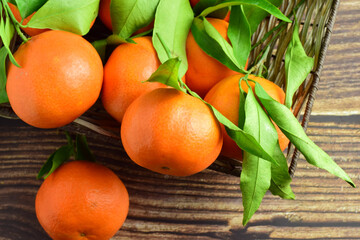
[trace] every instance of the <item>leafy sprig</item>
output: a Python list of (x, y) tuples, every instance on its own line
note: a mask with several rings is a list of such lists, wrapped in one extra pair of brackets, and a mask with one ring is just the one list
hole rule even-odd
[(45, 179), (61, 165), (72, 157), (76, 160), (84, 160), (91, 161), (95, 162), (95, 157), (91, 151), (88, 145), (85, 135), (81, 135), (77, 134), (76, 137), (75, 143), (70, 135), (66, 131), (67, 144), (59, 148), (51, 154), (40, 170), (37, 176), (38, 179), (44, 178)]

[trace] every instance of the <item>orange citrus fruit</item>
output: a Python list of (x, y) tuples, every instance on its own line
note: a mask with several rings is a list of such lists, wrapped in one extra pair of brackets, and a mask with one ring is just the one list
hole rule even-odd
[[(213, 106), (226, 117), (235, 124), (238, 125), (239, 115), (239, 79), (245, 75), (242, 74), (238, 74), (226, 78), (221, 81), (212, 88), (208, 93), (204, 99)], [(272, 82), (266, 79), (250, 75), (249, 79), (253, 80), (259, 83), (270, 96), (280, 103), (284, 104), (285, 98), (285, 94), (281, 88)], [(222, 125), (222, 129), (224, 133), (224, 141), (222, 150), (221, 154), (230, 158), (242, 160), (242, 151), (237, 145), (227, 134), (223, 126)], [(286, 137), (281, 131), (275, 123), (274, 125), (278, 134), (280, 147), (282, 151), (286, 148), (289, 143), (289, 141)], [(248, 85), (243, 80), (241, 86), (246, 93), (248, 90)], [(249, 83), (254, 91), (255, 84), (249, 80)]]
[[(237, 73), (210, 56), (205, 53), (198, 45), (195, 40), (191, 32), (190, 32), (187, 38), (186, 45), (186, 50), (188, 61), (188, 70), (186, 74), (186, 78), (187, 84), (189, 88), (197, 93), (203, 98), (209, 90), (218, 82), (224, 78), (235, 74)], [(206, 18), (216, 29), (221, 35), (225, 39), (229, 42), (229, 40), (227, 36), (228, 22), (220, 19), (210, 18)]]
[(200, 100), (173, 88), (160, 88), (145, 94), (136, 99), (129, 107), (125, 113), (121, 127), (121, 137), (124, 148), (131, 159), (139, 165), (146, 168), (159, 173), (178, 176), (186, 176), (194, 174), (203, 170), (212, 164), (216, 159), (220, 152), (223, 140), (220, 125), (209, 107)]
[(228, 12), (224, 19), (225, 21), (229, 22), (230, 18), (231, 11), (228, 11)]
[(104, 67), (104, 81), (102, 91), (102, 102), (107, 112), (118, 121), (121, 122), (126, 109), (137, 97), (156, 88), (163, 87), (167, 87), (163, 84), (155, 82), (145, 82), (157, 69), (161, 64), (152, 43), (151, 37), (147, 36), (133, 39), (137, 44), (127, 43), (119, 45), (112, 53)]
[(37, 218), (41, 225), (53, 240), (74, 240), (78, 239), (97, 240), (108, 240), (118, 231), (124, 222), (127, 216), (129, 207), (129, 198), (127, 190), (121, 180), (109, 169), (99, 164), (87, 161), (72, 161), (62, 165), (46, 178), (37, 192), (35, 203), (35, 207)]
[(98, 98), (101, 89), (103, 76), (103, 66), (100, 58), (94, 47), (81, 36), (71, 33), (63, 31), (55, 31), (51, 30), (32, 37), (29, 41), (21, 45), (15, 53), (14, 57), (21, 67), (19, 68), (12, 64), (9, 64), (6, 88), (10, 103), (14, 111), (22, 120), (31, 125), (40, 128), (55, 128), (63, 126), (71, 122), (88, 110), (95, 102)]

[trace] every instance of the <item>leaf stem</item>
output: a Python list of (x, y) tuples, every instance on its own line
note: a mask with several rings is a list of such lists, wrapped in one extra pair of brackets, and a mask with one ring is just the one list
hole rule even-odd
[(17, 32), (17, 33), (23, 41), (24, 42), (26, 43), (29, 39), (24, 35), (20, 28), (20, 26), (24, 26), (22, 24), (17, 21), (9, 6), (6, 1), (7, 0), (1, 0), (4, 8), (5, 10), (5, 14), (10, 16), (11, 19), (14, 25)]

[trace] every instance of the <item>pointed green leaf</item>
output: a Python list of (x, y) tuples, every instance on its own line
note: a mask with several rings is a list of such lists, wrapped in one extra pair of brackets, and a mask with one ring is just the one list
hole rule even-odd
[(159, 3), (159, 0), (112, 0), (110, 5), (111, 19), (112, 21), (113, 33), (125, 39), (129, 38), (133, 33), (139, 29), (147, 26), (153, 21), (155, 14), (156, 9)]
[[(133, 44), (137, 43), (131, 38), (126, 38), (128, 39), (122, 38), (122, 37), (118, 35), (113, 34), (109, 36), (106, 39), (107, 46), (108, 45), (119, 45), (123, 43), (135, 43)], [(104, 44), (103, 42), (102, 44)]]
[(23, 19), (27, 17), (37, 10), (47, 2), (47, 0), (15, 0), (17, 6), (19, 10), (20, 14), (22, 18)]
[(311, 164), (318, 167), (323, 169), (348, 182), (351, 186), (356, 187), (350, 177), (346, 174), (344, 170), (337, 165), (331, 158), (331, 157), (320, 148), (307, 136), (302, 127), (290, 110), (285, 106), (272, 99), (258, 83), (255, 87), (256, 94), (267, 111), (272, 119), (286, 136), (304, 156), (307, 161)]
[[(280, 148), (279, 143), (278, 141), (275, 148), (274, 146), (274, 152), (273, 157), (277, 160), (279, 164), (278, 166), (272, 165), (271, 168), (271, 185), (269, 190), (270, 190), (273, 195), (277, 195), (284, 199), (295, 199), (295, 196), (290, 186), (290, 184), (292, 180), (288, 172), (288, 168), (287, 161), (283, 153)], [(276, 132), (275, 128), (274, 129)]]
[[(256, 6), (252, 5), (244, 5), (244, 11), (247, 18), (248, 19), (251, 31), (251, 34), (253, 34), (257, 29), (259, 25), (264, 18), (270, 14), (266, 11)], [(283, 0), (268, 0), (268, 2), (269, 2), (275, 6), (278, 7), (280, 6)]]
[(232, 45), (234, 54), (237, 61), (243, 69), (245, 66), (251, 50), (251, 35), (250, 26), (246, 17), (243, 10), (242, 6), (233, 6), (231, 10), (229, 25), (227, 33)]
[(185, 92), (185, 89), (181, 88), (179, 84), (178, 77), (178, 73), (181, 61), (177, 58), (171, 58), (159, 66), (159, 67), (151, 76), (147, 81), (148, 82), (159, 82), (172, 87), (178, 90)]
[(0, 37), (2, 41), (3, 45), (7, 51), (10, 60), (15, 66), (20, 67), (20, 66), (16, 61), (10, 49), (10, 43), (15, 31), (14, 25), (13, 25), (8, 13), (10, 10), (8, 4), (4, 10), (5, 14), (4, 16), (3, 11), (3, 9), (1, 3), (0, 5)]
[(191, 27), (191, 31), (193, 35), (195, 40), (202, 50), (210, 56), (214, 58), (232, 70), (240, 72), (244, 72), (243, 68), (241, 68), (234, 55), (233, 48), (220, 34), (205, 18), (201, 17), (202, 18), (195, 18)]
[(54, 152), (48, 159), (40, 170), (37, 177), (39, 180), (42, 176), (45, 179), (53, 172), (63, 163), (69, 159), (73, 153), (73, 146), (66, 145), (61, 147)]
[[(242, 170), (240, 178), (240, 186), (242, 193), (242, 199), (244, 208), (243, 219), (243, 225), (246, 225), (250, 219), (260, 206), (262, 200), (270, 186), (271, 178), (271, 163), (260, 158), (245, 151), (244, 152)], [(275, 145), (277, 137), (276, 131), (269, 125), (272, 125), (268, 117), (257, 101), (250, 87), (249, 88), (245, 104), (245, 110), (246, 118), (244, 127), (244, 131), (251, 135), (268, 151), (273, 149)]]
[(0, 103), (4, 103), (9, 101), (8, 98), (6, 90), (6, 83), (7, 79), (6, 72), (6, 61), (8, 54), (7, 48), (3, 47), (0, 50)]
[(52, 0), (46, 2), (32, 17), (26, 26), (27, 27), (38, 28), (43, 29), (47, 28), (51, 29), (69, 31), (81, 35), (85, 35), (89, 31), (91, 22), (95, 19), (98, 13), (99, 4), (100, 0), (79, 0), (75, 1), (71, 0)]
[(239, 114), (238, 127), (243, 130), (245, 122), (246, 115), (245, 112), (245, 106), (246, 94), (244, 90), (243, 90), (241, 86), (241, 82), (244, 80), (247, 80), (247, 75), (246, 75), (242, 78), (240, 78), (239, 83), (239, 91), (240, 89), (239, 96)]
[(149, 35), (153, 30), (154, 29), (150, 29), (148, 30), (143, 32), (137, 33), (139, 34), (133, 35), (132, 34), (131, 39), (134, 39), (140, 37)]
[(104, 65), (105, 63), (105, 58), (106, 48), (108, 43), (106, 39), (101, 39), (103, 40), (98, 40), (91, 43), (98, 53), (103, 63)]
[(246, 5), (254, 6), (259, 8), (267, 12), (281, 20), (282, 20), (286, 22), (291, 22), (291, 20), (286, 17), (278, 8), (271, 3), (266, 0), (255, 0), (251, 1), (247, 0), (226, 0), (221, 3), (215, 6), (206, 9), (199, 15), (202, 16), (206, 16), (212, 12), (222, 8), (241, 4), (245, 6)]
[(286, 84), (286, 92), (285, 105), (291, 109), (293, 96), (300, 86), (305, 80), (308, 75), (312, 69), (314, 65), (314, 59), (307, 56), (303, 47), (301, 41), (299, 37), (299, 27), (297, 22), (295, 20), (295, 25), (293, 33), (292, 39), (287, 49), (285, 59)]
[(75, 159), (78, 160), (84, 160), (91, 161), (95, 162), (96, 160), (95, 156), (94, 156), (89, 147), (86, 138), (86, 136), (84, 135), (77, 134), (76, 137), (76, 150)]
[(186, 53), (186, 41), (193, 19), (193, 13), (190, 4), (188, 0), (179, 0), (175, 1), (171, 0), (161, 0), (159, 4), (156, 12), (153, 33), (153, 39), (152, 39), (155, 50), (156, 49), (159, 59), (163, 63), (168, 59), (168, 55), (164, 49), (162, 44), (157, 36), (160, 35), (162, 39), (171, 52), (171, 57), (179, 57), (181, 61), (179, 72), (179, 76), (180, 78), (184, 76), (186, 72), (188, 67)]
[[(222, 0), (201, 0), (194, 6), (193, 10), (195, 14), (195, 16), (199, 15), (202, 11), (209, 7), (210, 7), (214, 6), (222, 2)], [(229, 10), (227, 6), (226, 8), (222, 8), (208, 15), (210, 16), (207, 17), (211, 17), (223, 19), (227, 14)]]
[(14, 25), (13, 25), (9, 16), (5, 10), (5, 14), (4, 16), (1, 12), (0, 32), (1, 39), (4, 45), (4, 46), (9, 47), (10, 43), (15, 31)]
[(193, 8), (193, 10), (196, 16), (198, 15), (203, 11), (209, 7), (213, 7), (222, 2), (222, 0), (200, 0)]
[[(290, 184), (282, 184), (280, 185), (276, 183), (272, 178), (271, 180), (271, 184), (269, 189), (272, 194), (275, 195), (276, 195), (284, 199), (293, 200), (295, 199), (295, 196), (291, 188)], [(273, 172), (272, 173), (273, 175)]]

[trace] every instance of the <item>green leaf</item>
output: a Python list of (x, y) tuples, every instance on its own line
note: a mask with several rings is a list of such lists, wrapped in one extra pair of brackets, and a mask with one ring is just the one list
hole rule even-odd
[(245, 76), (239, 79), (239, 114), (238, 127), (243, 130), (245, 122), (246, 115), (245, 114), (245, 106), (246, 94), (244, 90), (243, 90), (241, 86), (241, 82), (248, 79), (248, 75), (245, 75)]
[(288, 168), (287, 161), (283, 153), (280, 148), (278, 141), (275, 148), (274, 146), (274, 152), (273, 157), (277, 160), (279, 164), (278, 166), (272, 165), (271, 168), (271, 184), (269, 189), (273, 195), (277, 195), (284, 199), (295, 199), (295, 196), (291, 189), (290, 184), (292, 180), (288, 172)]
[(47, 28), (51, 29), (62, 30), (75, 33), (81, 35), (85, 35), (89, 31), (91, 22), (95, 19), (98, 13), (99, 4), (100, 0), (79, 0), (75, 1), (71, 0), (49, 0), (33, 15), (31, 19), (25, 27), (29, 27), (43, 29)]
[(210, 7), (216, 6), (218, 4), (222, 2), (222, 0), (201, 0), (194, 6), (193, 10), (196, 16), (198, 15), (206, 9)]
[(159, 0), (111, 0), (110, 8), (112, 24), (114, 34), (119, 36), (125, 39), (130, 37), (134, 32), (143, 27), (149, 25), (154, 18), (156, 9), (159, 3)]
[(271, 3), (266, 0), (251, 0), (253, 1), (245, 0), (226, 0), (221, 3), (215, 6), (206, 9), (199, 15), (202, 16), (206, 16), (212, 12), (222, 8), (231, 6), (235, 5), (239, 5), (241, 4), (245, 6), (246, 5), (254, 6), (266, 11), (267, 12), (281, 20), (282, 20), (286, 22), (291, 22), (291, 20), (286, 17), (278, 8)]
[[(244, 11), (247, 18), (248, 19), (251, 30), (251, 34), (253, 34), (257, 29), (259, 25), (264, 18), (270, 14), (266, 11), (256, 6), (252, 5), (244, 5)], [(269, 2), (275, 6), (278, 7), (280, 6), (283, 0), (268, 0), (268, 2)]]
[(108, 43), (106, 39), (101, 39), (103, 40), (98, 40), (91, 43), (98, 53), (104, 65), (105, 61), (105, 57), (106, 49)]
[[(8, 11), (5, 11), (5, 15), (3, 15), (3, 12), (1, 12), (0, 29), (0, 33), (1, 39), (5, 47), (9, 48), (10, 43), (15, 31), (15, 29), (13, 25), (7, 12)], [(2, 8), (0, 9), (2, 10)]]
[[(195, 14), (195, 16), (199, 15), (202, 11), (209, 7), (215, 6), (216, 5), (222, 2), (222, 0), (201, 0), (194, 6), (193, 10)], [(209, 14), (209, 17), (211, 17), (223, 19), (227, 14), (229, 10), (227, 6), (226, 8), (222, 8), (218, 10), (213, 12), (214, 13)]]
[(202, 18), (195, 18), (191, 27), (191, 31), (193, 35), (195, 40), (202, 50), (210, 56), (214, 58), (231, 69), (238, 72), (244, 72), (243, 68), (241, 68), (234, 55), (233, 49), (231, 46), (220, 34), (205, 18), (201, 17)]
[[(186, 41), (193, 19), (193, 13), (190, 4), (188, 0), (179, 0), (175, 1), (171, 0), (161, 0), (156, 11), (154, 27), (153, 32), (153, 36), (161, 35), (162, 39), (167, 46), (170, 50), (172, 57), (179, 57), (181, 61), (179, 72), (179, 76), (180, 78), (185, 75), (188, 67), (186, 53)], [(168, 58), (167, 54), (164, 49), (163, 45), (158, 37), (153, 37), (152, 41), (155, 49), (161, 62), (164, 63)]]
[(131, 38), (129, 38), (125, 39), (118, 35), (113, 34), (109, 36), (106, 39), (107, 44), (110, 45), (119, 45), (123, 43), (135, 43), (133, 44), (137, 43)]
[[(245, 151), (243, 158), (242, 170), (240, 178), (240, 186), (242, 193), (242, 199), (244, 208), (243, 219), (243, 225), (246, 225), (250, 219), (260, 206), (262, 200), (270, 186), (271, 178), (271, 163), (260, 158)], [(277, 137), (277, 133), (268, 117), (257, 101), (252, 91), (251, 87), (249, 87), (248, 93), (246, 98), (245, 107), (246, 118), (244, 127), (244, 131), (251, 135), (263, 146), (265, 150), (272, 151), (275, 145)]]
[[(275, 182), (272, 177), (271, 182), (271, 184), (269, 189), (273, 195), (275, 195), (279, 196), (284, 199), (293, 200), (295, 199), (295, 196), (291, 188), (290, 184), (280, 184), (280, 185)], [(273, 172), (272, 173), (273, 175)]]
[(53, 172), (63, 163), (69, 159), (73, 153), (73, 146), (66, 145), (61, 147), (54, 152), (48, 159), (40, 170), (37, 177), (39, 180), (42, 176), (45, 179)]
[(84, 135), (77, 134), (76, 137), (76, 152), (75, 159), (78, 160), (84, 160), (91, 161), (95, 162), (96, 160), (95, 156), (94, 156), (89, 147), (86, 138), (86, 136)]
[(150, 29), (148, 30), (143, 32), (137, 33), (139, 34), (133, 35), (132, 34), (131, 39), (134, 39), (140, 37), (149, 35), (153, 30), (154, 29)]
[(5, 11), (5, 15), (3, 15), (3, 7), (0, 3), (0, 37), (2, 41), (3, 45), (7, 51), (9, 56), (10, 61), (15, 65), (15, 66), (20, 67), (20, 66), (16, 61), (10, 49), (10, 43), (15, 31), (14, 25), (13, 25), (8, 13), (9, 7), (7, 4), (4, 9)]
[(6, 72), (6, 61), (8, 54), (7, 48), (3, 47), (0, 50), (0, 103), (4, 103), (9, 101), (8, 98), (6, 90), (6, 83), (7, 79)]
[[(65, 132), (65, 133), (67, 140), (67, 145), (63, 146), (58, 149), (52, 154), (50, 156), (46, 162), (44, 164), (40, 170), (38, 174), (37, 179), (39, 179), (44, 176), (44, 180), (45, 179), (53, 172), (63, 163), (69, 159), (70, 159), (70, 157), (74, 155), (74, 150), (73, 141), (71, 137), (68, 132)], [(43, 175), (47, 174), (46, 175), (46, 176)]]
[(179, 80), (178, 82), (179, 77), (178, 73), (181, 62), (178, 58), (171, 58), (159, 66), (159, 67), (150, 77), (146, 82), (159, 82), (172, 87), (176, 89), (181, 91), (186, 92), (179, 84)]
[(312, 69), (314, 65), (314, 59), (307, 56), (303, 47), (301, 41), (299, 37), (299, 28), (298, 24), (295, 19), (295, 24), (292, 39), (287, 49), (285, 57), (286, 86), (286, 92), (285, 105), (291, 109), (293, 96), (300, 86), (305, 80), (308, 75)]
[(73, 140), (69, 133), (70, 132), (65, 131), (66, 138), (69, 146), (73, 146)]
[(19, 10), (20, 14), (22, 18), (23, 19), (27, 17), (37, 10), (47, 2), (47, 0), (15, 0), (17, 6)]
[(320, 148), (307, 136), (299, 122), (288, 108), (271, 98), (259, 84), (256, 84), (255, 88), (256, 94), (272, 119), (286, 136), (304, 156), (307, 161), (311, 164), (315, 166), (323, 169), (348, 182), (351, 186), (355, 187), (355, 185), (349, 176), (345, 173), (343, 169), (338, 166), (331, 158), (331, 157)]
[(237, 61), (243, 69), (245, 66), (251, 50), (251, 35), (250, 26), (246, 17), (243, 10), (242, 6), (232, 6), (228, 30), (227, 34), (232, 44), (234, 54)]

